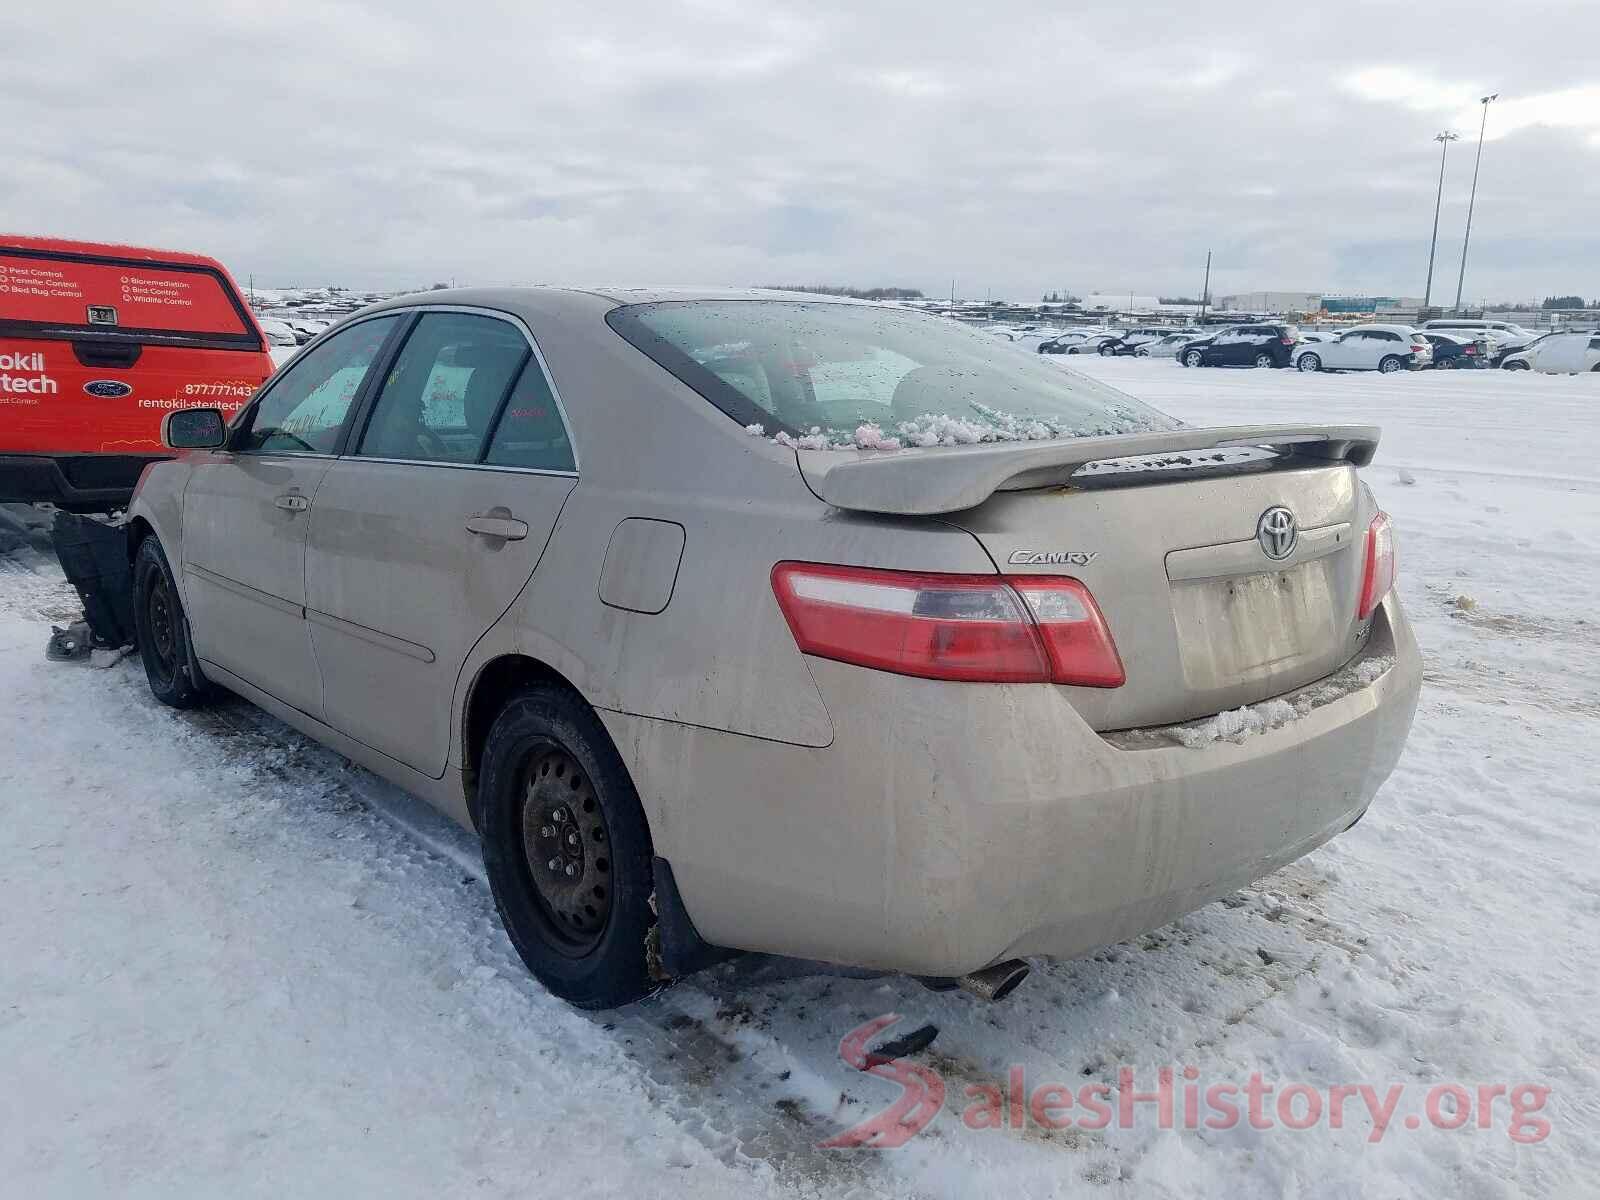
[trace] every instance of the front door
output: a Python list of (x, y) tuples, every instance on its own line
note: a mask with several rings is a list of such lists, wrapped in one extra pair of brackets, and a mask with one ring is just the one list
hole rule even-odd
[(520, 325), (483, 312), (424, 311), (374, 399), (355, 450), (333, 464), (313, 507), (306, 561), (308, 623), (321, 674), (325, 719), (342, 732), (431, 777), (443, 776), (450, 742), (450, 711), (460, 671), (474, 644), (508, 610), (534, 571), (562, 507), (577, 480), (572, 449), (553, 393)]
[(354, 401), (370, 367), (399, 317), (389, 316), (361, 322), (319, 344), (278, 375), (230, 434), (229, 448), (196, 461), (184, 498), (182, 556), (185, 598), (196, 654), (304, 713), (321, 715), (320, 681), (304, 619), (304, 550), (311, 506), (333, 460)]

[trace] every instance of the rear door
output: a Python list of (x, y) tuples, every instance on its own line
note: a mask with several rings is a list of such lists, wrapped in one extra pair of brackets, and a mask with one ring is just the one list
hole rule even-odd
[(369, 404), (350, 451), (327, 471), (312, 511), (306, 560), (307, 616), (321, 678), (326, 721), (348, 735), (431, 777), (444, 775), (450, 740), (449, 716), (459, 673), (474, 644), (507, 611), (534, 571), (566, 499), (577, 482), (575, 455), (551, 385), (526, 329), (509, 317), (486, 310), (424, 310)]
[(203, 403), (237, 412), (272, 370), (252, 318), (227, 276), (214, 266), (0, 245), (0, 404), (6, 409), (0, 451), (47, 455), (163, 455), (159, 425), (166, 412)]
[(396, 332), (401, 318), (389, 313), (351, 325), (314, 346), (280, 374), (230, 433), (229, 450), (196, 458), (184, 497), (182, 553), (185, 597), (197, 655), (301, 711), (321, 716), (321, 684), (305, 622), (304, 550), (311, 506), (341, 444), (357, 399), (387, 340)]

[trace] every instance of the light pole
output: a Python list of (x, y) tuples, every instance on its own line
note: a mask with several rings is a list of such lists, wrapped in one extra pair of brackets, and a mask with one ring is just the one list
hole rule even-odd
[(1491, 103), (1498, 98), (1498, 92), (1481, 98), (1480, 102), (1483, 111), (1480, 126), (1480, 137), (1478, 145), (1471, 191), (1469, 198), (1469, 211), (1467, 217), (1454, 311), (1460, 312), (1465, 269), (1470, 238), (1476, 186), (1481, 158), (1488, 108)]
[(1435, 261), (1438, 226), (1442, 201), (1442, 189), (1445, 167), (1445, 159), (1449, 142), (1458, 140), (1459, 135), (1450, 131), (1442, 131), (1432, 139), (1441, 143), (1441, 163), (1432, 236), (1430, 243), (1430, 254), (1425, 291), (1424, 309), (1431, 307), (1431, 284)]

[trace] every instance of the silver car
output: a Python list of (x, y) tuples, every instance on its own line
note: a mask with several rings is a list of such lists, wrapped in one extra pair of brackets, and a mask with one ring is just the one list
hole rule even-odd
[(1159, 925), (1290, 862), (1357, 822), (1399, 757), (1418, 697), (1420, 657), (1394, 593), (1390, 527), (1359, 475), (1378, 441), (1372, 427), (1268, 426), (1191, 429), (1123, 394), (940, 317), (873, 304), (769, 293), (484, 289), (399, 298), (359, 313), (308, 344), (227, 426), (212, 408), (170, 412), (163, 432), (180, 456), (144, 474), (128, 521), (141, 654), (156, 697), (186, 707), (224, 687), (434, 804), (477, 833), (505, 928), (531, 970), (555, 993), (583, 1007), (615, 1006), (732, 951), (756, 951), (908, 973), (998, 996), (1024, 975), (1024, 956), (1072, 956)]

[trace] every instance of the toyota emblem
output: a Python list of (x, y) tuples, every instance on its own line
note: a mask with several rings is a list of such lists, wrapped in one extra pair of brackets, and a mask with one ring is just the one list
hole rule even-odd
[(1257, 539), (1264, 553), (1272, 560), (1283, 560), (1292, 554), (1298, 542), (1298, 532), (1296, 520), (1292, 512), (1284, 506), (1274, 506), (1261, 514), (1257, 527)]

